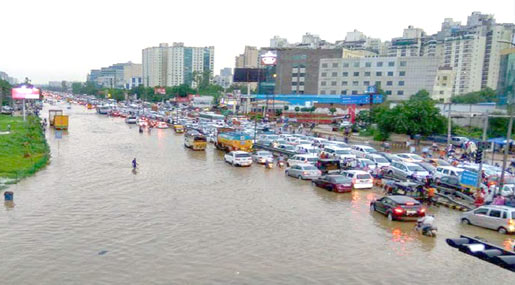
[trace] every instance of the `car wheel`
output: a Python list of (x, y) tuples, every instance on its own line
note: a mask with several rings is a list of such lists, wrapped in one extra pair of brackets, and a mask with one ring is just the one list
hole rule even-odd
[(392, 177), (393, 177), (393, 171), (388, 171), (388, 175)]
[(464, 224), (470, 225), (471, 224), (469, 220), (465, 218), (464, 218), (460, 221)]
[(371, 204), (370, 206), (370, 210), (372, 211), (376, 211), (375, 206), (375, 204)]
[(500, 227), (498, 230), (499, 233), (502, 234), (507, 234), (507, 230), (503, 227)]
[(300, 180), (302, 180), (303, 179), (301, 175), (299, 175), (296, 177)]
[(391, 212), (389, 212), (387, 216), (387, 217), (389, 221), (393, 221), (393, 216)]

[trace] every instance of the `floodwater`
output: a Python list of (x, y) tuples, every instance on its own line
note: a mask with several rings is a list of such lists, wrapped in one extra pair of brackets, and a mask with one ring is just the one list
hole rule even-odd
[[(389, 222), (383, 215), (369, 212), (369, 201), (380, 195), (378, 191), (360, 190), (347, 194), (336, 194), (314, 187), (308, 182), (286, 177), (282, 169), (268, 169), (255, 165), (249, 168), (236, 168), (224, 163), (220, 152), (209, 146), (206, 152), (194, 152), (183, 147), (183, 137), (168, 129), (139, 134), (137, 127), (126, 125), (122, 119), (101, 116), (75, 104), (70, 111), (61, 106), (70, 116), (70, 131), (59, 140), (55, 138), (52, 130), (47, 131), (52, 152), (51, 164), (34, 176), (10, 187), (14, 194), (16, 206), (0, 208), (0, 284), (307, 284), (486, 284), (513, 284), (513, 273), (460, 253), (446, 244), (444, 239), (462, 234), (482, 237), (494, 243), (506, 244), (514, 237), (500, 235), (496, 232), (459, 224), (459, 212), (445, 208), (433, 208), (439, 229), (438, 238), (422, 237), (413, 230), (413, 223)], [(136, 174), (132, 172), (131, 161), (135, 156), (140, 166)]]

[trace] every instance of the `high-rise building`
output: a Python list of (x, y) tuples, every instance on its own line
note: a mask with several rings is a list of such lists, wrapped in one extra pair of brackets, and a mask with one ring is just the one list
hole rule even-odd
[(270, 41), (270, 47), (273, 48), (284, 48), (289, 47), (289, 44), (286, 38), (282, 38), (278, 36), (274, 36)]
[(414, 28), (413, 26), (410, 26), (406, 29), (404, 29), (403, 36), (399, 38), (393, 38), (391, 44), (388, 50), (388, 56), (396, 56), (400, 57), (409, 56), (420, 56), (422, 53), (422, 41), (425, 33), (422, 29), (418, 28)]
[[(91, 70), (87, 77), (87, 81), (93, 82), (99, 86), (109, 88), (131, 88), (137, 86), (141, 84), (141, 64), (137, 64), (130, 62), (124, 63), (120, 63), (114, 64), (108, 67), (103, 67), (100, 69), (95, 69)], [(129, 80), (131, 84), (128, 85)]]
[(143, 82), (145, 86), (155, 87), (156, 86), (175, 86), (183, 84), (188, 84), (195, 88), (194, 73), (202, 73), (209, 72), (212, 78), (214, 63), (214, 47), (185, 47), (183, 43), (174, 43), (170, 46), (164, 42), (157, 47), (153, 47), (147, 48), (142, 51), (143, 63), (142, 72), (143, 70)]
[(245, 46), (244, 53), (237, 56), (236, 55), (235, 62), (235, 67), (238, 68), (257, 68), (258, 66), (258, 56), (259, 52), (257, 48), (258, 47), (250, 46)]
[(225, 88), (227, 88), (231, 86), (233, 82), (233, 77), (232, 68), (224, 68), (220, 70), (220, 75), (216, 76), (215, 77), (215, 84), (216, 84)]
[(500, 62), (498, 82), (497, 88), (498, 97), (498, 103), (504, 105), (508, 103), (512, 104), (515, 103), (515, 48), (509, 48), (501, 51), (500, 56), (501, 57)]

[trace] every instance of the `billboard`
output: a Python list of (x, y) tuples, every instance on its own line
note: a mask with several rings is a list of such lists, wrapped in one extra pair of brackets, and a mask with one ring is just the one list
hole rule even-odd
[(265, 81), (266, 77), (266, 73), (265, 69), (253, 68), (236, 68), (235, 67), (234, 72), (233, 82), (258, 82)]
[(276, 65), (277, 61), (277, 53), (274, 51), (270, 51), (270, 50), (265, 53), (260, 55), (260, 58), (261, 64), (267, 66), (272, 65)]
[(38, 99), (40, 98), (40, 94), (39, 89), (29, 85), (21, 85), (21, 86), (13, 88), (12, 89), (12, 99)]
[(155, 87), (154, 90), (154, 94), (157, 94), (166, 95), (166, 89), (163, 87)]

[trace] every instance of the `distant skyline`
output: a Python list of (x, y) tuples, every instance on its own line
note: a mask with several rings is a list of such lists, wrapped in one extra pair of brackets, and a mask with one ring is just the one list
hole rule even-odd
[(313, 1), (280, 1), (262, 0), (258, 2), (247, 2), (231, 0), (207, 1), (203, 0), (183, 2), (154, 0), (141, 1), (114, 1), (84, 0), (68, 1), (58, 0), (36, 1), (8, 1), (2, 1), (2, 10), (10, 12), (0, 14), (0, 24), (4, 39), (0, 47), (0, 70), (20, 80), (28, 76), (33, 83), (44, 84), (54, 80), (85, 81), (87, 73), (92, 69), (130, 61), (141, 64), (142, 49), (164, 43), (182, 42), (188, 46), (215, 46), (215, 75), (224, 67), (234, 67), (234, 57), (243, 52), (245, 45), (261, 47), (268, 46), (271, 38), (276, 35), (287, 39), (291, 42), (299, 42), (305, 33), (315, 34), (330, 42), (344, 39), (347, 32), (356, 29), (371, 37), (379, 38), (383, 41), (402, 36), (403, 29), (411, 25), (431, 34), (439, 31), (444, 18), (451, 18), (464, 24), (471, 13), (475, 11), (493, 15), (498, 23), (513, 23), (515, 14), (515, 0), (486, 1), (482, 0), (456, 1), (435, 0), (419, 4), (411, 0), (364, 0), (355, 2), (319, 0), (314, 7)]

